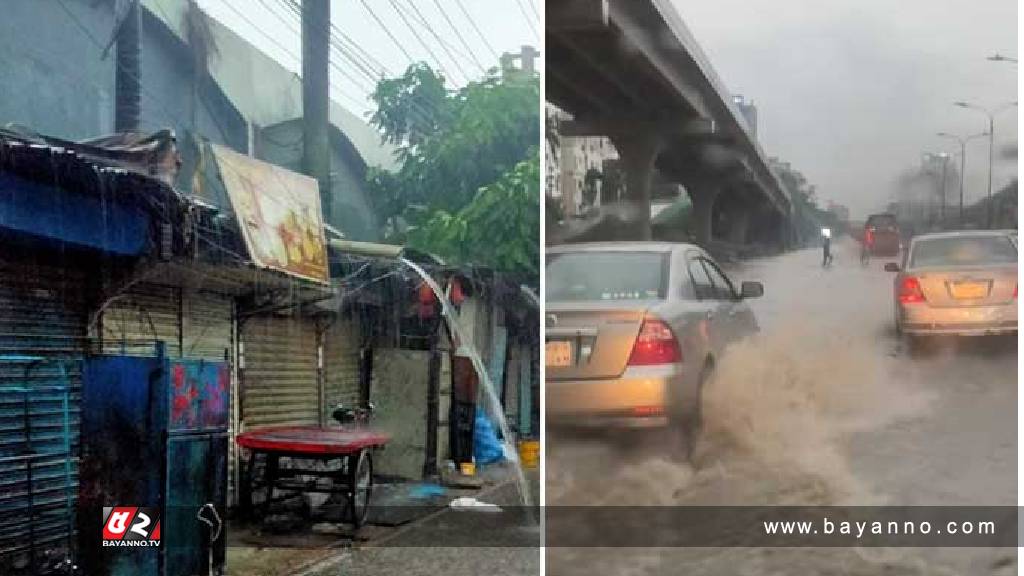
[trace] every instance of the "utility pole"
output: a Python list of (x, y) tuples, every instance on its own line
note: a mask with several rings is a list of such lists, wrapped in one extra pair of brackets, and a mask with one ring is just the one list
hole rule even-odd
[(946, 185), (948, 158), (948, 154), (942, 153), (941, 157), (943, 162), (942, 170), (941, 191), (940, 218), (940, 229), (945, 229)]
[(116, 33), (115, 108), (114, 132), (136, 131), (140, 129), (141, 119), (141, 11), (139, 0), (131, 0), (120, 22)]
[(303, 151), (302, 166), (305, 173), (318, 181), (323, 218), (326, 223), (332, 213), (332, 201), (330, 175), (330, 156), (328, 127), (330, 8), (329, 0), (302, 0), (301, 6), (302, 52), (303, 140)]

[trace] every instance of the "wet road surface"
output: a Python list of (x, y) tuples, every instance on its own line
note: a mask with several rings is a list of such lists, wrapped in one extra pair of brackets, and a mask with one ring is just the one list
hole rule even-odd
[[(1016, 339), (975, 339), (939, 342), (911, 355), (892, 329), (892, 275), (883, 271), (881, 258), (861, 267), (856, 243), (838, 242), (834, 266), (822, 269), (819, 250), (804, 250), (734, 266), (729, 272), (733, 280), (763, 280), (766, 295), (750, 302), (758, 317), (761, 333), (727, 351), (705, 393), (705, 433), (698, 448), (695, 466), (675, 462), (656, 434), (607, 434), (586, 437), (549, 431), (546, 447), (547, 505), (1016, 505)], [(710, 575), (825, 574), (1016, 574), (1015, 549), (794, 549), (774, 548), (578, 549), (547, 548), (548, 574), (706, 574)], [(642, 525), (621, 527), (625, 530), (644, 530)]]

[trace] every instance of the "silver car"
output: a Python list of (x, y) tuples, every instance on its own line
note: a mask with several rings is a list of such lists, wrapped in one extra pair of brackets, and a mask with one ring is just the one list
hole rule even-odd
[(886, 270), (898, 272), (894, 282), (894, 321), (900, 332), (911, 337), (942, 334), (967, 335), (1009, 334), (1017, 332), (1017, 246), (1014, 238), (1004, 231), (958, 231), (921, 235), (912, 239), (904, 255), (902, 266), (891, 262), (885, 266)]
[(546, 250), (546, 350), (545, 411), (550, 425), (569, 424), (576, 426), (667, 426), (680, 433), (686, 457), (690, 456), (700, 425), (702, 387), (726, 345), (757, 330), (756, 317), (743, 299), (762, 295), (764, 287), (758, 282), (744, 282), (739, 291), (706, 252), (696, 245), (652, 242), (617, 242), (564, 245)]

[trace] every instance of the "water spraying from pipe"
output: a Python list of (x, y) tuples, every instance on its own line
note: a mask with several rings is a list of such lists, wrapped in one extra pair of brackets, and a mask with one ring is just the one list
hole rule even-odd
[[(420, 266), (400, 256), (398, 260), (416, 272), (431, 289), (442, 306), (442, 314), (447, 320), (448, 325), (455, 334), (460, 344), (468, 353), (475, 370), (483, 385), (491, 414), (497, 419), (506, 449), (506, 454), (515, 455), (516, 451), (512, 443), (512, 435), (503, 411), (499, 397), (484, 365), (476, 349), (463, 332), (457, 316), (445, 293), (435, 281)], [(512, 456), (521, 501), (532, 521), (535, 521), (530, 511), (531, 499), (525, 474), (518, 458)]]

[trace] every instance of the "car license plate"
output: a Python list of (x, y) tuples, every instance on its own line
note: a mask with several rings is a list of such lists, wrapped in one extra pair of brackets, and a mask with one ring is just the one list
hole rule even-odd
[(951, 284), (950, 288), (952, 296), (956, 299), (975, 299), (987, 297), (989, 284), (986, 282), (960, 282)]
[(545, 360), (546, 366), (553, 367), (567, 367), (571, 365), (572, 351), (572, 344), (568, 341), (547, 341), (545, 349)]

